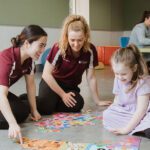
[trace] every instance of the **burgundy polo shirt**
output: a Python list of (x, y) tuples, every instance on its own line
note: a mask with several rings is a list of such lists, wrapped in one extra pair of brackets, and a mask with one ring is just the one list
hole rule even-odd
[(48, 61), (55, 67), (52, 73), (52, 74), (56, 80), (61, 82), (69, 86), (78, 86), (81, 82), (84, 71), (89, 68), (93, 68), (98, 65), (98, 61), (97, 52), (95, 46), (91, 44), (90, 49), (89, 51), (85, 52), (82, 49), (80, 55), (77, 59), (73, 56), (71, 48), (69, 48), (67, 49), (65, 58), (63, 58), (60, 52), (60, 50), (57, 43), (52, 48), (47, 58)]
[(30, 58), (26, 59), (23, 64), (21, 64), (20, 49), (21, 48), (15, 48), (11, 47), (9, 48), (4, 50), (0, 52), (0, 85), (3, 85), (9, 87), (13, 84), (24, 75), (27, 74), (34, 74), (35, 70), (35, 65), (32, 59)]

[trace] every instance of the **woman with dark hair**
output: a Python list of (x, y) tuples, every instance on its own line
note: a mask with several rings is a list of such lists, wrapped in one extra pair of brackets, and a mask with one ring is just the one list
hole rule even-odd
[[(35, 65), (33, 60), (37, 60), (41, 54), (44, 50), (47, 42), (47, 34), (40, 26), (34, 25), (29, 25), (22, 30), (21, 34), (16, 37), (12, 38), (11, 42), (13, 43), (12, 47), (6, 49), (0, 52), (0, 129), (8, 129), (8, 135), (10, 138), (14, 138), (19, 137), (21, 144), (22, 142), (22, 138), (20, 126), (19, 127), (18, 123), (22, 123), (28, 116), (31, 111), (32, 120), (33, 119), (38, 121), (41, 117), (37, 110), (36, 101), (35, 95), (36, 95), (34, 76), (35, 70)], [(29, 105), (22, 100), (14, 94), (9, 91), (9, 87), (19, 80), (22, 76), (25, 76), (26, 86), (29, 103)]]
[[(139, 48), (150, 47), (150, 11), (144, 11), (141, 21), (141, 22), (134, 27), (131, 33), (130, 38), (129, 44), (134, 44)], [(145, 53), (143, 52), (142, 54), (144, 58), (146, 61), (149, 71), (150, 74), (150, 53)]]
[(130, 40), (129, 43), (131, 44), (135, 44), (137, 47), (142, 48), (140, 47), (150, 46), (150, 11), (144, 11), (141, 21), (139, 24), (136, 24), (132, 31), (130, 36)]

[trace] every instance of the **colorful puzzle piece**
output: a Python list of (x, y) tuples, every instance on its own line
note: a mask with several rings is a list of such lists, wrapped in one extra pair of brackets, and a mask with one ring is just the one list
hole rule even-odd
[(64, 129), (73, 126), (91, 125), (95, 125), (95, 121), (98, 120), (102, 120), (101, 114), (99, 112), (95, 112), (91, 113), (87, 112), (89, 113), (57, 113), (51, 116), (50, 118), (46, 118), (41, 121), (40, 121), (34, 124), (40, 128), (37, 128), (41, 131), (52, 132), (59, 132)]
[[(138, 150), (140, 144), (141, 138), (137, 137), (136, 137), (130, 136), (132, 137), (121, 138), (119, 142), (116, 142), (114, 143), (110, 141), (110, 143), (105, 144), (105, 142), (100, 144), (82, 143), (76, 143), (61, 141), (53, 141), (45, 140), (35, 139), (23, 138), (23, 143), (22, 147), (27, 149), (36, 150)], [(18, 141), (17, 143), (19, 143)]]

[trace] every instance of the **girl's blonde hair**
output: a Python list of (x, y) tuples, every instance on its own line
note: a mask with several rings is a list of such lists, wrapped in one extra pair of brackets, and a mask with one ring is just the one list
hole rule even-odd
[(64, 22), (62, 29), (59, 45), (60, 51), (61, 49), (61, 53), (64, 57), (65, 56), (67, 48), (69, 47), (68, 37), (68, 33), (70, 30), (77, 31), (81, 31), (83, 32), (85, 37), (85, 41), (83, 46), (83, 50), (86, 51), (88, 51), (90, 48), (90, 30), (88, 25), (84, 17), (79, 15), (71, 15), (67, 17)]
[(148, 75), (148, 69), (146, 64), (142, 56), (142, 55), (139, 50), (135, 45), (132, 44), (130, 45), (125, 48), (121, 48), (114, 52), (114, 53), (111, 58), (111, 64), (123, 63), (125, 65), (129, 67), (133, 70), (135, 67), (135, 65), (137, 65), (137, 69), (136, 70), (133, 74), (133, 76), (131, 80), (131, 87), (126, 91), (129, 91), (135, 87), (138, 81), (138, 79), (142, 78), (147, 75)]

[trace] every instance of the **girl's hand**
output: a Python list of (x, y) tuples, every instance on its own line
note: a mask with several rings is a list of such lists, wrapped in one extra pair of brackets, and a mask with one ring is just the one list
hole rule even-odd
[(116, 129), (110, 131), (115, 134), (120, 135), (128, 134), (130, 132), (125, 128), (120, 128)]
[(13, 123), (15, 124), (9, 124), (8, 135), (9, 138), (17, 138), (18, 137), (21, 145), (22, 143), (23, 145), (23, 141), (20, 127), (17, 123)]
[(99, 101), (95, 103), (99, 106), (108, 106), (112, 104), (112, 101)]
[(62, 97), (63, 102), (64, 102), (67, 107), (74, 107), (76, 103), (76, 100), (74, 98), (75, 94), (72, 92), (68, 92), (70, 93), (64, 93)]
[(32, 112), (31, 113), (31, 119), (35, 121), (37, 121), (41, 119), (41, 116), (37, 110), (36, 110)]

